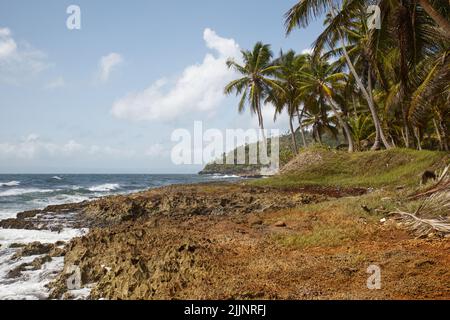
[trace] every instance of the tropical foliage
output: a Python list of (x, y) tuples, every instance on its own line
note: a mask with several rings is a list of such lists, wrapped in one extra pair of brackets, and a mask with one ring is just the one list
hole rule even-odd
[[(240, 96), (239, 111), (242, 112), (247, 104), (258, 117), (260, 127), (264, 128), (261, 109), (265, 104), (274, 106), (275, 120), (280, 113), (285, 112), (289, 115), (292, 146), (294, 153), (301, 146), (306, 146), (305, 132), (311, 132), (314, 142), (321, 143), (324, 132), (345, 141), (349, 152), (360, 150), (400, 147), (420, 149), (450, 150), (450, 5), (448, 0), (380, 0), (375, 2), (363, 0), (301, 0), (285, 14), (285, 25), (288, 34), (299, 28), (306, 28), (313, 19), (324, 19), (324, 29), (314, 42), (311, 54), (297, 54), (293, 51), (282, 52), (274, 59), (269, 45), (258, 42), (251, 51), (242, 51), (242, 65), (231, 59), (227, 64), (243, 76), (231, 82), (224, 90), (228, 94), (234, 92)], [(375, 4), (379, 5), (379, 25), (374, 26), (371, 19), (372, 11), (368, 9)]]

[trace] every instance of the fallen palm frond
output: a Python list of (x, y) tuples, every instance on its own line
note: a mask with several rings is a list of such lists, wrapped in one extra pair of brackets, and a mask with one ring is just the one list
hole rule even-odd
[(390, 215), (400, 215), (397, 219), (401, 219), (406, 227), (416, 233), (416, 235), (420, 237), (435, 231), (442, 234), (446, 234), (450, 233), (450, 186), (449, 167), (448, 165), (438, 177), (437, 182), (431, 189), (414, 197), (416, 199), (426, 196), (425, 198), (413, 213), (397, 209), (396, 211), (390, 212)]
[(444, 194), (447, 189), (447, 194), (450, 189), (450, 166), (446, 166), (442, 171), (437, 177), (437, 182), (432, 186), (425, 191), (421, 192), (422, 193), (415, 194), (409, 197), (409, 199), (417, 199), (429, 196), (431, 196), (434, 194), (444, 192)]
[(437, 184), (440, 184), (442, 181), (447, 180), (447, 181), (450, 180), (450, 176), (449, 171), (450, 166), (446, 166), (443, 170), (438, 176), (438, 179)]
[(401, 219), (404, 224), (407, 228), (415, 233), (418, 237), (422, 237), (434, 232), (432, 231), (443, 234), (450, 234), (450, 219), (442, 217), (433, 219), (418, 218), (415, 214), (401, 211), (396, 211), (389, 214), (398, 214), (400, 217), (396, 219)]

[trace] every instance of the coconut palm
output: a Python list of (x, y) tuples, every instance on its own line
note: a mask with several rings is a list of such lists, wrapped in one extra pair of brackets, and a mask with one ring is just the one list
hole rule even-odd
[(294, 51), (292, 49), (286, 53), (281, 52), (279, 57), (273, 62), (280, 67), (275, 74), (278, 84), (283, 90), (274, 89), (269, 96), (268, 101), (274, 104), (276, 110), (275, 117), (282, 112), (286, 111), (289, 117), (289, 123), (294, 153), (298, 152), (296, 137), (293, 123), (296, 116), (299, 121), (299, 129), (302, 140), (303, 146), (307, 146), (305, 136), (301, 120), (301, 114), (299, 111), (300, 107), (303, 102), (301, 93), (299, 89), (299, 73), (305, 65), (305, 55), (296, 55)]
[(354, 0), (344, 1), (341, 10), (337, 10), (338, 5), (338, 1), (328, 0), (301, 0), (285, 14), (286, 19), (285, 23), (288, 35), (296, 26), (307, 27), (311, 18), (317, 18), (320, 14), (329, 13), (328, 22), (328, 26), (322, 35), (318, 37), (319, 42), (316, 42), (316, 55), (321, 53), (320, 52), (326, 39), (327, 43), (333, 43), (340, 42), (343, 56), (351, 73), (355, 79), (359, 89), (366, 100), (374, 122), (377, 135), (375, 141), (373, 148), (378, 148), (380, 138), (386, 148), (391, 148), (383, 132), (377, 111), (371, 94), (364, 84), (353, 63), (348, 52), (344, 27), (352, 22), (355, 12), (360, 12), (362, 0)]
[(224, 91), (226, 95), (235, 92), (237, 96), (241, 96), (238, 106), (239, 112), (243, 112), (247, 103), (250, 107), (251, 112), (257, 114), (259, 126), (264, 133), (264, 124), (262, 112), (262, 107), (261, 103), (268, 97), (269, 92), (275, 88), (282, 91), (282, 89), (273, 78), (275, 72), (280, 68), (272, 63), (272, 59), (273, 55), (269, 45), (261, 42), (257, 42), (252, 51), (245, 50), (241, 51), (242, 55), (243, 65), (232, 59), (227, 61), (227, 66), (235, 71), (242, 76), (226, 85)]
[(322, 138), (324, 134), (328, 132), (338, 143), (338, 131), (336, 121), (336, 117), (330, 117), (329, 114), (330, 108), (324, 101), (319, 99), (312, 104), (305, 108), (304, 115), (302, 122), (305, 127), (311, 127), (312, 131), (312, 137), (314, 142), (322, 144), (323, 142)]
[(309, 57), (304, 69), (300, 70), (300, 81), (299, 83), (301, 92), (314, 95), (320, 101), (325, 101), (329, 106), (337, 119), (339, 126), (343, 129), (344, 135), (348, 144), (348, 152), (354, 152), (354, 147), (351, 130), (345, 115), (342, 111), (342, 109), (337, 101), (339, 98), (339, 91), (345, 87), (345, 82), (347, 78), (347, 74), (340, 72), (335, 72), (335, 66), (329, 63), (324, 59), (317, 59), (313, 57)]

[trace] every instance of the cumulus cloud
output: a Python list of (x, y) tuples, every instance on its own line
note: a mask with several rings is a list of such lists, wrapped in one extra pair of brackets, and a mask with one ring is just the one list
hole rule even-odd
[(221, 37), (212, 30), (208, 28), (204, 30), (203, 37), (207, 48), (213, 51), (206, 54), (202, 62), (188, 66), (172, 81), (163, 78), (156, 81), (143, 91), (132, 93), (118, 100), (113, 104), (112, 113), (117, 118), (140, 121), (138, 120), (163, 121), (172, 120), (196, 112), (209, 113), (213, 111), (224, 98), (223, 89), (227, 82), (233, 79), (233, 71), (229, 70), (225, 63), (228, 58), (238, 58), (240, 50), (238, 45), (234, 40)]
[(109, 80), (111, 74), (114, 69), (123, 62), (123, 59), (121, 55), (117, 53), (114, 52), (100, 58), (98, 76), (101, 82), (105, 82)]
[(63, 77), (59, 77), (55, 79), (47, 83), (48, 84), (44, 87), (47, 89), (53, 89), (60, 88), (65, 86), (65, 81)]
[(0, 159), (13, 159), (32, 160), (41, 157), (49, 157), (58, 158), (71, 157), (76, 155), (95, 156), (122, 157), (130, 157), (134, 155), (136, 151), (129, 149), (122, 149), (108, 146), (84, 145), (72, 139), (66, 142), (60, 143), (56, 143), (42, 139), (36, 134), (32, 133), (19, 141), (15, 142), (0, 142)]
[(17, 45), (15, 41), (11, 36), (11, 31), (7, 28), (0, 28), (0, 59), (4, 59), (14, 54), (17, 49)]
[(26, 43), (18, 43), (13, 37), (11, 30), (7, 28), (0, 28), (0, 82), (12, 84), (18, 84), (31, 76), (36, 75), (48, 67), (45, 54), (40, 51), (35, 49)]

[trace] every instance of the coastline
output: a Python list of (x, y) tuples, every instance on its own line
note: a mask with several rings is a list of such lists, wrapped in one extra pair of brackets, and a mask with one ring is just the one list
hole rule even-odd
[[(353, 155), (325, 150), (308, 150), (284, 167), (279, 175), (266, 179), (210, 179), (196, 183), (180, 183), (124, 194), (109, 195), (87, 201), (49, 206), (43, 209), (24, 211), (11, 218), (0, 221), (0, 229), (4, 235), (0, 249), (0, 286), (4, 298), (63, 299), (444, 299), (450, 298), (450, 289), (444, 279), (450, 277), (449, 233), (427, 229), (419, 235), (408, 228), (408, 223), (389, 214), (401, 204), (410, 203), (409, 196), (434, 189), (432, 182), (418, 187), (420, 175), (425, 170), (435, 170), (448, 166), (448, 154), (404, 151), (383, 151)], [(383, 290), (367, 290), (367, 268), (375, 264), (383, 268)], [(20, 241), (3, 241), (8, 237), (6, 230)], [(24, 287), (17, 295), (15, 282)], [(367, 172), (367, 163), (371, 164), (372, 171)]]
[[(449, 298), (449, 293), (440, 281), (431, 281), (430, 290), (420, 291), (418, 285), (431, 278), (419, 275), (414, 276), (415, 284), (408, 283), (396, 288), (396, 275), (403, 260), (412, 255), (415, 261), (432, 261), (430, 272), (449, 272), (445, 267), (449, 257), (445, 253), (449, 246), (448, 241), (415, 239), (393, 225), (381, 225), (370, 218), (358, 219), (338, 210), (339, 204), (348, 199), (370, 198), (375, 193), (362, 188), (321, 188), (313, 187), (280, 189), (253, 186), (243, 183), (211, 183), (166, 186), (128, 195), (115, 195), (81, 203), (52, 206), (43, 210), (21, 213), (14, 221), (0, 222), (5, 227), (22, 225), (26, 228), (43, 228), (43, 221), (35, 218), (75, 212), (78, 217), (76, 227), (89, 228), (89, 232), (62, 244), (47, 246), (35, 243), (18, 249), (18, 256), (46, 252), (33, 265), (64, 256), (63, 268), (48, 286), (50, 299), (270, 299), (411, 298), (432, 297)], [(299, 249), (283, 242), (314, 227), (318, 223), (331, 223), (343, 228), (345, 234), (348, 223), (357, 223), (357, 237), (353, 239), (339, 238), (342, 243), (324, 247), (308, 246)], [(373, 292), (356, 288), (356, 283), (363, 280), (365, 259), (380, 259), (388, 254), (393, 267), (386, 276), (386, 281), (392, 281), (387, 291)], [(73, 275), (74, 265), (80, 271), (81, 287), (68, 291), (67, 280)], [(308, 212), (310, 208), (334, 206), (336, 212)], [(18, 274), (27, 266), (16, 266), (14, 272)], [(338, 281), (352, 285), (338, 289)], [(304, 212), (300, 217), (294, 213), (298, 210)], [(383, 238), (391, 240), (388, 248)], [(408, 250), (399, 252), (405, 246)]]
[[(87, 233), (94, 224), (89, 222), (81, 216), (80, 212), (88, 202), (113, 194), (136, 194), (132, 190), (139, 189), (143, 190), (155, 188), (155, 185), (167, 183), (179, 184), (185, 181), (202, 182), (211, 180), (215, 182), (236, 180), (232, 178), (222, 177), (213, 178), (188, 175), (108, 175), (38, 174), (34, 175), (18, 174), (0, 175), (0, 191), (3, 211), (0, 220), (0, 300), (7, 299), (43, 299), (48, 297), (49, 290), (44, 287), (61, 271), (64, 264), (62, 246), (73, 238)], [(52, 254), (47, 250), (34, 250), (33, 246), (39, 249), (43, 245), (54, 245), (58, 247), (58, 255)], [(49, 202), (51, 205), (41, 205)], [(69, 201), (73, 199), (80, 201)]]

